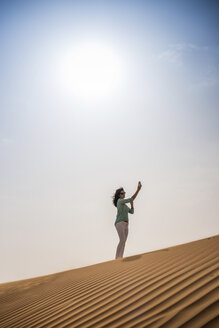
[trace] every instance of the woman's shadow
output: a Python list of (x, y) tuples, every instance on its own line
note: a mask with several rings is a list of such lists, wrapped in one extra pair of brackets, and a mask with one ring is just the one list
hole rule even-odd
[(134, 261), (142, 257), (140, 256), (142, 255), (134, 255), (136, 256), (131, 256), (127, 257), (122, 260), (123, 262)]

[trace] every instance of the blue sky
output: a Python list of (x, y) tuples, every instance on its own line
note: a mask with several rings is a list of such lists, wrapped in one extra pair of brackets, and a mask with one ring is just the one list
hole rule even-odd
[[(118, 238), (114, 225), (116, 210), (112, 205), (111, 197), (117, 187), (124, 186), (128, 197), (134, 194), (139, 179), (144, 186), (135, 202), (135, 214), (129, 217), (130, 227), (124, 256), (133, 255), (210, 236), (218, 233), (219, 159), (219, 118), (218, 105), (219, 41), (218, 16), (219, 6), (217, 1), (12, 1), (1, 1), (0, 8), (0, 74), (0, 200), (1, 216), (0, 247), (5, 250), (0, 259), (3, 264), (0, 274), (0, 282), (16, 280), (46, 274), (114, 259)], [(112, 51), (120, 66), (113, 84), (103, 96), (97, 92), (95, 98), (90, 98), (84, 87), (83, 94), (77, 95), (77, 87), (74, 91), (71, 82), (74, 77), (76, 85), (80, 77), (75, 77), (70, 62), (66, 61), (66, 54), (72, 54), (82, 44), (94, 44)], [(105, 60), (103, 67), (114, 66)], [(63, 64), (66, 70), (63, 76)]]

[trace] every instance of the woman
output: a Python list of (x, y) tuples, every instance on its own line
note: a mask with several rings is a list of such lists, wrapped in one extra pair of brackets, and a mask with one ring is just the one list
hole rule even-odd
[[(117, 213), (116, 220), (114, 224), (117, 230), (119, 237), (120, 240), (118, 246), (117, 245), (116, 255), (115, 259), (120, 258), (124, 257), (123, 256), (125, 245), (126, 240), (128, 235), (128, 213), (134, 214), (134, 209), (133, 202), (136, 197), (142, 186), (140, 180), (138, 184), (137, 190), (134, 195), (130, 198), (125, 199), (125, 195), (126, 193), (122, 187), (116, 190), (116, 191), (113, 197), (113, 203), (117, 208)], [(131, 205), (131, 209), (124, 203), (129, 203), (129, 201)]]

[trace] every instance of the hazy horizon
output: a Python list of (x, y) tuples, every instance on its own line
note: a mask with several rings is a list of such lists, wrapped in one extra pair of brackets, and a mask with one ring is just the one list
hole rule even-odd
[(119, 239), (114, 224), (117, 210), (112, 203), (112, 197), (116, 189), (122, 186), (126, 191), (126, 197), (131, 197), (136, 190), (138, 181), (142, 182), (142, 188), (134, 202), (135, 214), (129, 214), (129, 233), (125, 248), (124, 257), (180, 244), (218, 234), (219, 230), (219, 113), (218, 109), (219, 93), (219, 25), (218, 21), (219, 7), (216, 1), (117, 1), (21, 1), (0, 2), (1, 77), (0, 118), (0, 200), (1, 204), (0, 231), (1, 262), (0, 283), (39, 276), (85, 266), (114, 259)]

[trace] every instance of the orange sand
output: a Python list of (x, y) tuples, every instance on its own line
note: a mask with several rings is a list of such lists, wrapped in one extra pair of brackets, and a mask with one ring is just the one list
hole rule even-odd
[(181, 327), (185, 328), (208, 327), (215, 328), (219, 327), (219, 279), (218, 275), (219, 251), (219, 235), (204, 239), (160, 250), (97, 264), (50, 275), (8, 283), (0, 284), (0, 328), (63, 327), (67, 328), (80, 327), (107, 327), (111, 328), (116, 327), (153, 327), (174, 328)]

